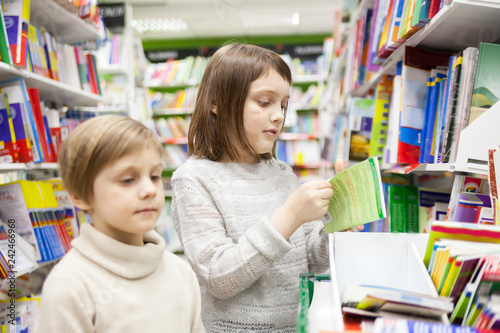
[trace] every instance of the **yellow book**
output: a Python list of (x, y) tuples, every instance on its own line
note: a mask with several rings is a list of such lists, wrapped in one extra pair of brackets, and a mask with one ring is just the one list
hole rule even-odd
[(436, 276), (441, 266), (443, 257), (445, 250), (444, 248), (440, 248), (436, 249), (436, 255), (435, 253), (434, 263), (431, 272), (431, 278), (434, 284), (436, 284)]
[(448, 247), (446, 247), (443, 253), (439, 269), (438, 270), (436, 273), (435, 282), (436, 289), (438, 288), (445, 270), (448, 263), (449, 258), (450, 254), (450, 248)]

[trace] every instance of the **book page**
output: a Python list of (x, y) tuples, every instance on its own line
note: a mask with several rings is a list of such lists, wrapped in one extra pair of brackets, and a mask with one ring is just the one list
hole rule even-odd
[(334, 189), (334, 195), (331, 197), (327, 213), (323, 216), (322, 220), (328, 233), (345, 230), (359, 225), (375, 221), (386, 217), (386, 211), (382, 188), (379, 166), (377, 157), (373, 157), (364, 161), (354, 165), (340, 172), (329, 180), (332, 184)]

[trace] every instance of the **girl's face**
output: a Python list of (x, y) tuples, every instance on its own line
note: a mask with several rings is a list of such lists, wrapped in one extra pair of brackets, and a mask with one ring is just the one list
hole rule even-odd
[[(284, 116), (290, 96), (290, 86), (286, 80), (281, 77), (275, 70), (270, 70), (267, 74), (260, 77), (251, 83), (245, 103), (243, 111), (243, 121), (245, 134), (250, 144), (257, 154), (262, 154), (271, 152), (273, 145), (282, 129), (284, 120)], [(245, 156), (243, 162), (252, 163), (256, 162), (254, 156)]]

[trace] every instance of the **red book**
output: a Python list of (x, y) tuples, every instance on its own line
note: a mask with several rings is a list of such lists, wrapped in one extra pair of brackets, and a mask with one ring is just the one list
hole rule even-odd
[(52, 136), (52, 140), (54, 144), (56, 153), (57, 156), (59, 153), (59, 151), (63, 141), (66, 139), (69, 134), (69, 127), (65, 126), (61, 126), (63, 127), (58, 127), (50, 128), (50, 131)]
[(438, 0), (431, 0), (429, 11), (428, 18), (431, 19), (439, 12), (440, 6), (440, 1)]
[(92, 93), (97, 94), (99, 94), (98, 87), (97, 89), (97, 84), (96, 71), (93, 63), (91, 54), (85, 54), (87, 62), (88, 70), (90, 77), (90, 85)]
[(39, 95), (37, 88), (27, 88), (28, 93), (31, 105), (35, 120), (38, 133), (45, 162), (54, 162), (53, 157), (48, 146), (48, 139), (46, 136), (46, 132), (43, 120)]

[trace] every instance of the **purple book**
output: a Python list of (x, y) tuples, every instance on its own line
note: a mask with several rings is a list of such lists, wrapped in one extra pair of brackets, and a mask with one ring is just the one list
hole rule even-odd
[(477, 223), (478, 221), (479, 215), (482, 207), (486, 207), (491, 208), (491, 199), (489, 195), (485, 194), (471, 193), (467, 192), (463, 192), (459, 194), (458, 202), (455, 213), (454, 221), (461, 222)]

